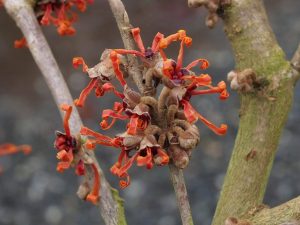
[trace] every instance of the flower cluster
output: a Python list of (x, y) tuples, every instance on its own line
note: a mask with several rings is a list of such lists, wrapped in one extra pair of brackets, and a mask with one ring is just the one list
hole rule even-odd
[[(63, 36), (68, 35), (74, 35), (76, 31), (72, 24), (77, 20), (77, 14), (73, 10), (75, 6), (80, 12), (84, 12), (89, 4), (93, 3), (93, 0), (36, 0), (34, 6), (34, 11), (38, 21), (42, 26), (47, 26), (52, 24), (56, 27), (58, 34)], [(23, 38), (16, 40), (14, 44), (15, 48), (20, 48), (28, 46), (26, 40), (23, 36)]]
[[(224, 81), (219, 82), (216, 87), (212, 85), (212, 78), (207, 74), (196, 75), (191, 69), (199, 64), (201, 69), (205, 69), (210, 65), (206, 59), (197, 59), (184, 68), (183, 63), (184, 48), (191, 46), (192, 40), (183, 29), (166, 37), (161, 33), (157, 33), (153, 40), (151, 47), (145, 48), (141, 37), (139, 28), (133, 28), (131, 32), (139, 50), (108, 49), (103, 52), (100, 62), (90, 69), (81, 57), (75, 57), (72, 65), (76, 68), (82, 66), (82, 71), (88, 74), (90, 82), (75, 101), (75, 106), (83, 107), (88, 96), (93, 90), (98, 98), (108, 92), (112, 92), (120, 100), (115, 102), (112, 109), (106, 109), (102, 111), (102, 120), (99, 126), (104, 130), (112, 128), (117, 120), (128, 121), (124, 132), (116, 135), (112, 138), (82, 126), (80, 135), (88, 137), (79, 149), (86, 151), (95, 149), (97, 144), (113, 147), (119, 150), (119, 156), (117, 161), (110, 169), (112, 173), (120, 178), (120, 187), (125, 189), (130, 183), (130, 177), (128, 172), (132, 165), (144, 166), (148, 169), (152, 169), (154, 165), (163, 166), (172, 162), (176, 166), (181, 169), (187, 166), (192, 152), (200, 141), (200, 133), (195, 124), (198, 119), (218, 135), (224, 135), (228, 128), (224, 123), (218, 127), (204, 117), (194, 109), (190, 102), (191, 97), (208, 94), (219, 94), (219, 98), (224, 101), (229, 95)], [(143, 72), (144, 92), (140, 93), (129, 87), (125, 79), (128, 75), (128, 65), (125, 55), (130, 54), (137, 56)], [(180, 41), (180, 48), (177, 60), (169, 59), (163, 50), (176, 41)], [(116, 86), (111, 83), (115, 77), (119, 81), (122, 90), (118, 91)], [(163, 85), (160, 93), (156, 93), (159, 85)]]
[[(17, 146), (13, 144), (10, 143), (0, 144), (0, 157), (7, 155), (14, 154), (19, 152), (23, 152), (26, 155), (28, 155), (32, 150), (31, 146), (27, 145), (23, 145)], [(2, 168), (0, 168), (0, 173), (2, 170)]]
[(85, 165), (88, 165), (92, 167), (94, 174), (94, 186), (90, 193), (83, 197), (86, 199), (86, 200), (96, 204), (99, 198), (100, 178), (98, 170), (97, 165), (92, 162), (92, 160), (83, 156), (82, 151), (80, 151), (80, 139), (75, 137), (71, 135), (69, 124), (69, 120), (71, 115), (72, 110), (72, 106), (64, 104), (61, 107), (62, 110), (65, 111), (64, 124), (65, 133), (60, 132), (56, 132), (56, 137), (54, 145), (57, 151), (57, 158), (59, 161), (56, 168), (58, 172), (64, 172), (64, 170), (68, 169), (72, 166), (75, 166), (75, 171), (76, 175), (80, 176), (84, 175), (86, 170)]

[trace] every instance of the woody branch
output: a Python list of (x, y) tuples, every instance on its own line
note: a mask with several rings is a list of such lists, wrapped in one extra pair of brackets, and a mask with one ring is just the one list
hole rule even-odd
[[(291, 63), (285, 59), (285, 54), (278, 44), (269, 23), (262, 0), (232, 0), (230, 6), (225, 8), (224, 21), (225, 32), (232, 46), (235, 58), (236, 66), (236, 70), (241, 72), (247, 69), (251, 69), (255, 74), (259, 88), (252, 86), (251, 90), (239, 92), (241, 99), (240, 119), (239, 128), (231, 158), (213, 221), (213, 225), (222, 225), (229, 216), (240, 217), (252, 208), (262, 204), (270, 173), (278, 145), (279, 140), (291, 106), (293, 98), (294, 86), (299, 74), (297, 70), (299, 63), (299, 57), (300, 47), (296, 52)], [(190, 6), (197, 6), (197, 0), (189, 0)], [(272, 215), (277, 218), (282, 214)], [(296, 210), (295, 204), (293, 209)]]

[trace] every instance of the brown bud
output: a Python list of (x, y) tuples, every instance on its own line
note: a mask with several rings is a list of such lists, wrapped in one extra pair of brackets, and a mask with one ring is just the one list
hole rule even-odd
[(251, 68), (248, 68), (240, 72), (234, 71), (230, 71), (227, 76), (227, 78), (230, 83), (231, 88), (234, 90), (242, 91), (245, 92), (249, 92), (253, 90), (255, 82), (256, 83), (257, 83), (256, 74)]
[(206, 21), (205, 22), (207, 27), (209, 28), (213, 28), (216, 24), (218, 20), (218, 15), (215, 13), (211, 13), (206, 17)]

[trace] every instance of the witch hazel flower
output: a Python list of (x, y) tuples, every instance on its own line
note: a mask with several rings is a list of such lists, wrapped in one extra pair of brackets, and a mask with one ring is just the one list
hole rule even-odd
[[(206, 59), (198, 59), (184, 67), (183, 64), (184, 48), (191, 46), (192, 40), (183, 29), (166, 37), (159, 32), (154, 38), (151, 47), (145, 48), (141, 37), (139, 28), (135, 28), (130, 30), (139, 50), (113, 49), (106, 49), (103, 53), (99, 63), (93, 67), (89, 68), (82, 57), (75, 57), (72, 65), (76, 68), (81, 66), (83, 71), (88, 75), (90, 82), (75, 101), (76, 106), (83, 107), (88, 96), (93, 92), (98, 98), (111, 91), (117, 98), (111, 109), (104, 109), (101, 114), (102, 119), (99, 124), (102, 130), (112, 129), (115, 123), (119, 120), (125, 121), (126, 125), (123, 132), (114, 136), (110, 137), (86, 127), (81, 128), (80, 133), (82, 142), (80, 148), (86, 151), (95, 149), (97, 145), (107, 146), (115, 148), (119, 155), (116, 163), (109, 170), (120, 179), (120, 188), (126, 188), (130, 183), (129, 169), (134, 165), (151, 169), (156, 165), (163, 166), (172, 163), (179, 168), (183, 169), (188, 165), (192, 152), (200, 142), (200, 133), (195, 123), (200, 120), (217, 134), (224, 135), (228, 128), (224, 123), (218, 127), (204, 117), (194, 109), (190, 102), (193, 96), (202, 96), (208, 94), (218, 94), (221, 100), (226, 99), (229, 95), (227, 91), (225, 82), (221, 81), (216, 86), (212, 86), (212, 78), (207, 74), (196, 75), (191, 69), (200, 64), (200, 69), (204, 70), (210, 65)], [(144, 92), (140, 93), (131, 88), (126, 81), (129, 65), (125, 55), (132, 55), (138, 58), (143, 76)], [(170, 44), (180, 40), (180, 48), (177, 60), (169, 59), (164, 51)], [(76, 158), (80, 151), (72, 151), (74, 156), (71, 165), (77, 165)], [(159, 85), (163, 85), (159, 94), (155, 91)], [(63, 144), (71, 148), (73, 144), (66, 144), (64, 135)], [(112, 84), (114, 79), (118, 80), (118, 87)], [(86, 190), (86, 185), (82, 185), (82, 189)], [(69, 143), (72, 139), (68, 134)], [(96, 180), (95, 185), (101, 181)], [(87, 164), (83, 159), (83, 165)]]
[(93, 0), (65, 0), (67, 1), (57, 0), (54, 1), (48, 0), (37, 1), (37, 2), (34, 8), (37, 18), (41, 25), (46, 26), (52, 24), (57, 27), (57, 33), (63, 36), (66, 35), (73, 35), (76, 31), (72, 25), (77, 19), (77, 14), (72, 10), (75, 6), (79, 11), (83, 12), (87, 9), (87, 4), (93, 3)]
[[(77, 13), (74, 12), (74, 8), (77, 8), (81, 12), (86, 11), (87, 5), (93, 3), (93, 0), (36, 0), (33, 7), (36, 17), (41, 26), (47, 26), (51, 24), (55, 26), (58, 34), (64, 36), (74, 35), (77, 32), (73, 26), (73, 24), (77, 21), (78, 17)], [(27, 42), (24, 37), (14, 42), (14, 48), (20, 48), (27, 47)], [(0, 5), (1, 7), (1, 2)]]
[(61, 107), (62, 110), (65, 111), (64, 122), (64, 127), (65, 133), (60, 132), (56, 131), (56, 138), (54, 144), (54, 146), (57, 151), (57, 158), (59, 161), (56, 170), (59, 172), (63, 172), (71, 167), (75, 167), (75, 171), (76, 175), (81, 176), (85, 175), (86, 171), (86, 166), (91, 166), (94, 174), (94, 185), (91, 191), (87, 195), (83, 197), (84, 199), (93, 203), (93, 204), (97, 204), (99, 199), (100, 181), (100, 175), (96, 165), (91, 158), (90, 158), (84, 153), (84, 149), (82, 147), (80, 139), (72, 135), (70, 129), (69, 125), (69, 121), (72, 111), (72, 106), (66, 104), (62, 104)]
[[(209, 65), (208, 61), (204, 59), (200, 59), (196, 60), (191, 63), (185, 68), (182, 66), (184, 49), (184, 45), (191, 45), (191, 41), (183, 39), (181, 42), (181, 44), (177, 61), (171, 60), (164, 57), (164, 63), (163, 70), (164, 74), (169, 80), (172, 85), (167, 84), (165, 92), (168, 93), (162, 101), (166, 100), (168, 107), (172, 108), (175, 101), (176, 108), (183, 109), (184, 114), (188, 122), (193, 123), (199, 119), (213, 131), (217, 134), (222, 135), (226, 133), (227, 127), (224, 123), (219, 128), (205, 118), (195, 110), (192, 106), (189, 101), (192, 96), (208, 94), (218, 93), (221, 100), (227, 99), (229, 95), (226, 89), (226, 83), (223, 81), (219, 82), (217, 86), (211, 86), (211, 77), (207, 74), (202, 74), (198, 76), (190, 70), (195, 66), (200, 63), (200, 69), (206, 69)], [(198, 86), (202, 88), (201, 90), (197, 90)]]

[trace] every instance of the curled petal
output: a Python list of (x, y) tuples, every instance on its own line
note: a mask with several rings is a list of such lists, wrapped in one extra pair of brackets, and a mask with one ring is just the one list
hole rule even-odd
[(164, 35), (158, 32), (154, 38), (152, 44), (151, 48), (154, 53), (158, 51), (159, 47), (159, 43), (164, 37)]
[(100, 184), (100, 175), (97, 166), (93, 163), (91, 166), (93, 170), (94, 174), (94, 183), (92, 191), (87, 195), (86, 200), (92, 202), (93, 204), (97, 204), (99, 200), (99, 194), (101, 185)]
[[(129, 118), (128, 117), (128, 116), (120, 114), (123, 112), (123, 106), (122, 108), (115, 110), (116, 109), (112, 110), (108, 109), (107, 110), (103, 110), (102, 115), (102, 119), (103, 119), (100, 124), (101, 128), (105, 130), (110, 129), (116, 121), (116, 119), (124, 120)], [(110, 124), (109, 125), (107, 121), (109, 117), (113, 118)]]
[(83, 72), (87, 72), (88, 68), (89, 69), (87, 65), (82, 57), (74, 57), (73, 60), (73, 67), (77, 69), (79, 66), (80, 65), (82, 65), (82, 70)]
[(125, 175), (123, 174), (127, 174), (127, 172), (131, 167), (134, 161), (135, 161), (139, 154), (139, 151), (137, 151), (130, 159), (126, 161), (124, 165), (121, 168), (120, 166), (120, 170), (118, 172), (118, 176), (121, 177)]
[(97, 87), (99, 85), (99, 81), (98, 78), (95, 78), (91, 79), (91, 80), (87, 86), (87, 87), (84, 88), (80, 94), (79, 98), (74, 101), (75, 105), (79, 107), (83, 107), (87, 97), (93, 89)]
[(81, 136), (82, 135), (95, 137), (97, 139), (95, 140), (106, 142), (111, 143), (112, 139), (112, 138), (109, 137), (96, 132), (86, 127), (82, 127), (80, 131)]
[(187, 121), (191, 123), (195, 123), (198, 119), (197, 114), (196, 116), (196, 111), (194, 109), (190, 104), (189, 102), (183, 99), (182, 101), (181, 99), (181, 104), (183, 105), (185, 117), (186, 117)]
[(121, 98), (122, 100), (125, 97), (124, 94), (121, 93), (117, 91), (115, 87), (110, 83), (105, 83), (101, 88), (101, 90), (97, 96), (100, 97), (98, 96), (103, 96), (104, 94), (105, 93), (109, 91), (113, 91), (113, 92), (116, 96)]
[(204, 69), (203, 70), (208, 68), (209, 66), (209, 61), (205, 59), (198, 59), (194, 61), (189, 64), (189, 65), (185, 68), (189, 70), (194, 67), (199, 63), (200, 63), (200, 69)]
[(197, 121), (197, 119), (199, 119), (215, 133), (219, 135), (223, 135), (226, 134), (227, 130), (227, 125), (223, 124), (219, 127), (216, 126), (211, 122), (206, 119), (194, 109), (188, 101), (184, 100), (181, 101), (181, 102), (184, 108), (184, 112), (186, 117), (189, 122), (193, 123)]
[(145, 48), (142, 40), (140, 34), (140, 28), (134, 28), (130, 30), (132, 31), (131, 32), (136, 43), (141, 52), (143, 53), (145, 52)]
[(46, 9), (42, 18), (40, 21), (41, 24), (45, 26), (49, 25), (50, 24), (50, 20), (52, 11), (52, 7), (51, 4), (48, 4), (46, 7)]
[(182, 77), (181, 79), (186, 80), (192, 81), (192, 83), (189, 88), (193, 88), (193, 87), (210, 85), (211, 84), (211, 80), (212, 80), (210, 76), (207, 74), (201, 74), (200, 76), (188, 75)]
[(145, 56), (143, 52), (140, 52), (135, 50), (119, 49), (115, 49), (112, 51), (114, 51), (118, 54), (123, 54), (121, 55), (126, 54), (131, 54), (136, 56), (140, 56), (140, 57), (144, 58)]
[[(128, 116), (125, 116), (121, 114), (123, 110), (123, 108), (116, 112), (111, 110), (105, 110), (102, 112), (102, 116), (103, 120), (100, 122), (100, 126), (105, 130), (109, 129), (113, 126), (116, 121), (116, 119), (122, 119), (120, 120), (128, 119)], [(110, 116), (112, 119), (111, 123), (109, 125), (107, 121)]]
[(184, 30), (180, 30), (175, 34), (169, 35), (169, 36), (161, 40), (159, 44), (159, 47), (163, 49), (168, 47), (173, 41), (182, 40), (185, 36), (186, 38), (186, 31)]
[(20, 48), (27, 47), (27, 42), (25, 38), (25, 37), (22, 38), (18, 40), (15, 40), (14, 43), (14, 48)]
[(111, 51), (110, 56), (110, 58), (112, 62), (113, 68), (117, 78), (123, 87), (124, 86), (126, 85), (126, 82), (124, 78), (123, 74), (120, 69), (119, 65), (120, 63), (120, 59), (119, 61), (118, 55), (116, 51)]
[(70, 128), (69, 125), (69, 121), (72, 111), (72, 106), (66, 104), (62, 104), (61, 107), (62, 110), (66, 112), (64, 118), (64, 127), (66, 134), (66, 136), (71, 136)]
[(176, 71), (180, 71), (182, 68), (183, 59), (184, 49), (184, 45), (188, 46), (187, 47), (191, 46), (192, 40), (192, 39), (188, 37), (184, 37), (181, 42), (180, 48), (177, 60)]
[(123, 160), (125, 156), (126, 152), (125, 150), (122, 150), (118, 158), (118, 160), (110, 169), (111, 173), (115, 175), (118, 175), (122, 164)]
[(220, 81), (222, 82), (219, 82), (217, 87), (214, 87), (210, 85), (204, 85), (210, 89), (202, 90), (194, 90), (190, 91), (190, 94), (193, 95), (209, 94), (214, 93), (220, 93), (219, 99), (224, 100), (228, 98), (229, 96), (229, 94), (226, 89), (226, 83), (224, 81)]

